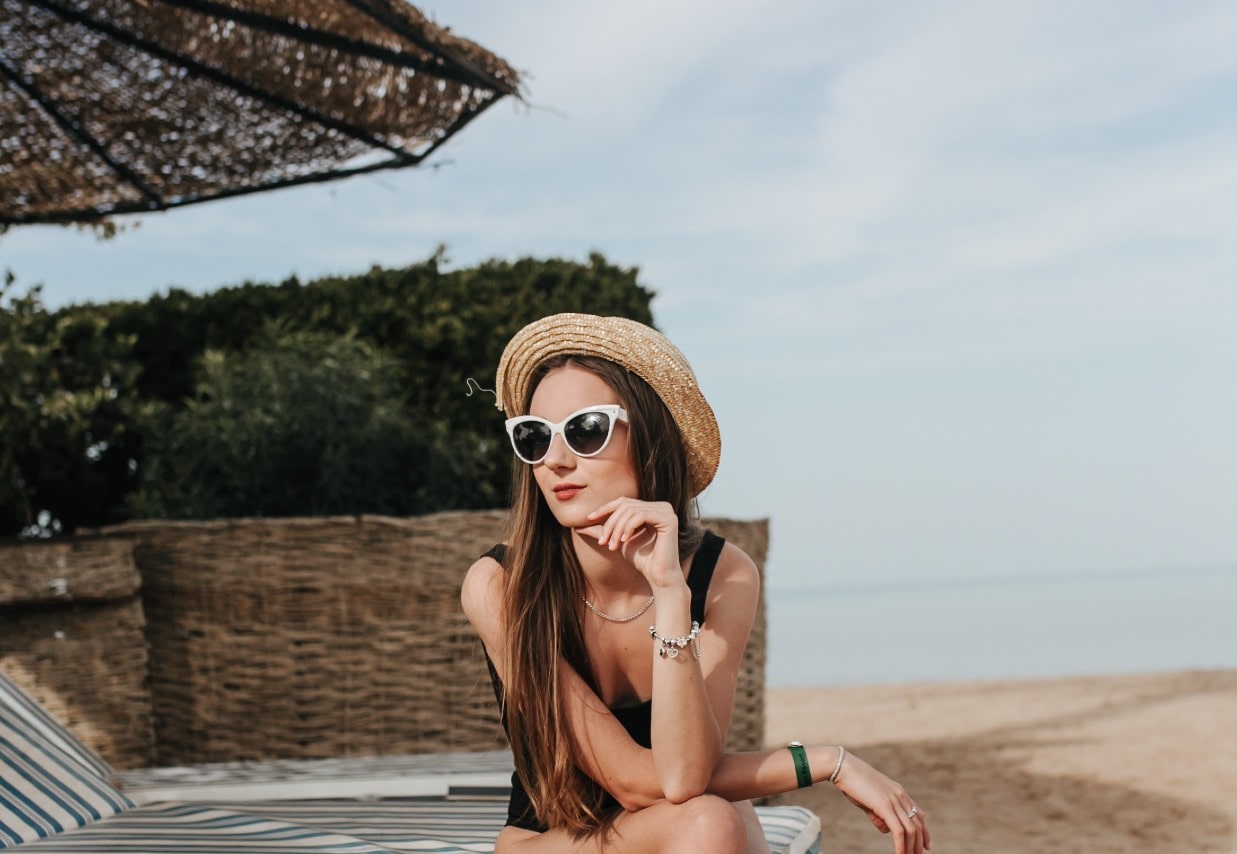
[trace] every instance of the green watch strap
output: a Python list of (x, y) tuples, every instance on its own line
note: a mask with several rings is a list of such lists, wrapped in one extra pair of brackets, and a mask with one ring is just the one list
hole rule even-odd
[(813, 783), (809, 764), (805, 748), (801, 742), (794, 741), (787, 745), (794, 762), (798, 787), (803, 788), (811, 787)]

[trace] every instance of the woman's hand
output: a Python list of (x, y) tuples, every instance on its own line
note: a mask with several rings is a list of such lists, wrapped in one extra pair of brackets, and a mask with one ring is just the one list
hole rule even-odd
[(893, 833), (896, 854), (920, 854), (931, 847), (931, 838), (923, 811), (915, 804), (902, 786), (852, 754), (847, 753), (835, 785), (848, 799), (867, 814), (871, 822), (883, 833)]
[(599, 545), (613, 551), (618, 551), (643, 574), (655, 590), (683, 584), (684, 580), (678, 553), (678, 518), (671, 504), (664, 502), (649, 502), (623, 497), (606, 503), (592, 511), (587, 518), (597, 523), (577, 529), (578, 533), (596, 538)]

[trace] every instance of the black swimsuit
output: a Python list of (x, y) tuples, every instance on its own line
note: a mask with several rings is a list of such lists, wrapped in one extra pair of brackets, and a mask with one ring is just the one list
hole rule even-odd
[[(707, 531), (693, 560), (687, 581), (691, 595), (691, 619), (704, 626), (707, 592), (725, 539)], [(651, 748), (651, 716), (652, 701), (610, 709), (636, 743), (646, 748)], [(509, 804), (507, 825), (540, 832), (545, 832), (548, 828), (535, 814), (527, 793), (517, 774), (513, 772), (511, 797)], [(501, 708), (503, 701), (503, 686), (487, 653), (486, 659), (495, 693)], [(497, 545), (485, 554), (502, 564), (505, 557), (505, 546)], [(618, 809), (618, 803), (611, 796), (607, 796), (606, 809)]]

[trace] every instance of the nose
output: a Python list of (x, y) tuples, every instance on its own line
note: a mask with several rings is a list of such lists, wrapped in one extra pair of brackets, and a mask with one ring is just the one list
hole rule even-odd
[(574, 467), (575, 456), (567, 446), (564, 438), (561, 434), (556, 432), (552, 437), (548, 450), (542, 462), (552, 470), (557, 471)]

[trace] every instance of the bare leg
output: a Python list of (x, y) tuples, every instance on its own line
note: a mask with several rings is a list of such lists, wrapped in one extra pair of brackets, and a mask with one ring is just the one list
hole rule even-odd
[(623, 813), (616, 818), (611, 831), (607, 835), (578, 840), (561, 830), (552, 830), (541, 834), (509, 827), (500, 832), (494, 854), (555, 854), (573, 852), (616, 852), (620, 854), (695, 854), (706, 851), (716, 854), (749, 854), (748, 832), (742, 812), (736, 805), (712, 795), (702, 795), (679, 804), (663, 801), (636, 812)]
[(747, 832), (747, 854), (770, 854), (770, 850), (761, 825), (751, 801), (742, 801), (734, 804), (744, 822)]

